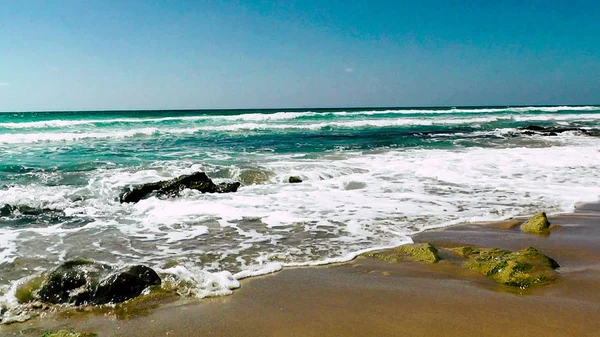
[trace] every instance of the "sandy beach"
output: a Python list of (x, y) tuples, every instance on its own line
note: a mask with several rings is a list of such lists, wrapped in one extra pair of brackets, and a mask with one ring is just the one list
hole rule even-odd
[(545, 237), (522, 233), (518, 228), (504, 229), (506, 223), (468, 224), (424, 232), (413, 237), (415, 242), (428, 242), (441, 247), (468, 245), (516, 250), (532, 245), (561, 264), (557, 282), (524, 290), (500, 285), (480, 274), (456, 267), (449, 257), (435, 264), (412, 262), (391, 263), (360, 257), (348, 263), (319, 267), (286, 269), (278, 273), (245, 280), (234, 295), (195, 301), (168, 300), (144, 310), (127, 315), (78, 313), (69, 315), (51, 314), (23, 323), (0, 327), (1, 336), (38, 336), (48, 330), (67, 329), (95, 333), (99, 336), (535, 336), (598, 336), (600, 309), (600, 205), (581, 205), (574, 213), (552, 216), (550, 220), (554, 226), (549, 236)]
[(0, 205), (0, 337), (133, 337), (238, 336), (242, 337), (451, 336), (600, 337), (600, 1), (279, 1), (0, 1)]

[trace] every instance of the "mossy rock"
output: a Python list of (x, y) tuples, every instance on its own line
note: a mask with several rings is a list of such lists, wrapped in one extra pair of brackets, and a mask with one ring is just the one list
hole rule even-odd
[(165, 289), (160, 286), (153, 286), (148, 288), (149, 292), (124, 302), (115, 305), (114, 312), (118, 319), (127, 319), (133, 317), (145, 316), (145, 315), (149, 314), (150, 310), (157, 308), (162, 304), (177, 300), (179, 297), (174, 291)]
[(78, 305), (84, 304), (89, 301), (100, 278), (111, 271), (110, 266), (84, 259), (74, 259), (65, 262), (50, 272), (42, 283), (37, 295), (43, 302), (54, 304), (72, 303)]
[(468, 269), (479, 272), (493, 279), (498, 283), (510, 286), (522, 288), (527, 288), (536, 285), (546, 284), (555, 280), (557, 276), (555, 269), (559, 267), (557, 262), (543, 254), (533, 247), (526, 248), (516, 252), (494, 248), (477, 248), (468, 246), (449, 249), (467, 260), (462, 265)]
[(167, 269), (175, 267), (181, 265), (180, 261), (172, 259), (165, 262), (161, 267), (163, 269)]
[(528, 233), (539, 234), (548, 234), (549, 232), (550, 223), (547, 218), (546, 214), (543, 212), (534, 216), (520, 226), (521, 230)]
[(41, 337), (94, 337), (98, 335), (94, 333), (85, 332), (85, 333), (76, 332), (65, 330), (60, 330), (55, 332), (51, 332), (49, 331), (44, 333)]
[(41, 286), (44, 280), (44, 276), (40, 276), (33, 278), (22, 284), (17, 287), (16, 291), (15, 296), (20, 304), (27, 303), (31, 302), (31, 301), (35, 300), (35, 295), (37, 291)]
[(276, 176), (274, 172), (265, 170), (257, 169), (244, 169), (240, 174), (240, 180), (243, 185), (248, 185), (263, 184), (269, 181), (272, 177)]
[(426, 243), (420, 243), (418, 244), (409, 244), (390, 249), (379, 251), (371, 252), (363, 254), (364, 257), (375, 258), (389, 262), (396, 262), (409, 260), (410, 261), (414, 261), (432, 263), (436, 263), (441, 259), (436, 248), (430, 244)]
[(288, 180), (289, 183), (301, 183), (304, 181), (300, 178), (302, 177), (296, 176), (290, 176)]

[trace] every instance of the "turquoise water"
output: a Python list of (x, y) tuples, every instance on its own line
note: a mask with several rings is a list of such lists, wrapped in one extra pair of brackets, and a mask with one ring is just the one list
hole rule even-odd
[(570, 109), (546, 108), (534, 109), (525, 108), (409, 109), (339, 109), (291, 110), (284, 112), (276, 110), (109, 111), (87, 112), (52, 112), (0, 113), (0, 148), (3, 152), (0, 168), (0, 180), (7, 181), (23, 178), (15, 173), (44, 171), (73, 172), (92, 170), (114, 165), (126, 167), (146, 164), (153, 161), (189, 157), (211, 163), (224, 164), (220, 158), (227, 153), (226, 159), (244, 163), (243, 156), (261, 153), (283, 154), (288, 153), (316, 154), (339, 150), (367, 150), (383, 148), (451, 148), (459, 146), (507, 146), (504, 135), (494, 134), (494, 130), (509, 130), (531, 124), (551, 126), (564, 122), (576, 127), (595, 127), (599, 110), (592, 107), (574, 107)]
[[(525, 134), (518, 128), (533, 125), (597, 130), (600, 126), (600, 107), (518, 107), (232, 110), (54, 112), (0, 113), (0, 207), (6, 204), (22, 209), (0, 216), (0, 295), (0, 301), (13, 303), (14, 284), (70, 258), (83, 257), (118, 265), (145, 263), (165, 274), (191, 281), (186, 294), (199, 297), (230, 292), (240, 278), (277, 270), (285, 266), (315, 264), (347, 260), (361, 251), (411, 242), (409, 235), (425, 229), (467, 221), (505, 218), (543, 209), (549, 212), (569, 211), (576, 202), (598, 200), (597, 173), (600, 168), (600, 138), (574, 131), (552, 136)], [(207, 195), (188, 190), (179, 198), (150, 198), (133, 205), (117, 203), (118, 192), (131, 185), (166, 179), (201, 170), (217, 181), (242, 181), (242, 187), (235, 194)], [(301, 175), (303, 184), (286, 184), (289, 175)], [(181, 262), (181, 266), (163, 270), (161, 266), (172, 259)]]

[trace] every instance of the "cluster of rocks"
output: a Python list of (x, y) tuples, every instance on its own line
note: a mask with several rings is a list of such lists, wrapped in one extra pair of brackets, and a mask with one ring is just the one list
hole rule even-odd
[[(24, 304), (31, 303), (31, 308), (46, 308), (50, 305), (59, 304), (88, 305), (117, 304), (137, 297), (147, 288), (161, 285), (162, 281), (158, 274), (151, 268), (141, 265), (131, 266), (120, 270), (116, 270), (108, 265), (89, 260), (76, 259), (65, 262), (54, 269), (40, 276), (30, 279), (17, 287), (15, 294), (19, 303)], [(203, 193), (225, 193), (236, 192), (240, 186), (240, 182), (224, 183), (216, 184), (203, 172), (196, 172), (189, 175), (183, 175), (174, 179), (144, 184), (127, 188), (119, 196), (119, 202), (124, 203), (134, 203), (151, 196), (165, 196), (170, 197), (177, 196), (185, 189), (197, 190)], [(37, 216), (49, 212), (56, 212), (55, 210), (34, 208), (29, 206), (15, 206), (7, 204), (0, 207), (0, 216), (23, 215)], [(291, 176), (287, 182), (292, 183), (299, 183), (303, 180), (297, 176)], [(0, 311), (0, 317), (7, 309), (3, 306)]]
[[(196, 172), (189, 175), (183, 175), (174, 179), (170, 180), (149, 183), (127, 188), (120, 195), (118, 200), (122, 203), (135, 203), (143, 199), (153, 195), (166, 196), (177, 196), (185, 189), (197, 190), (203, 193), (228, 193), (237, 191), (241, 184), (240, 182), (224, 183), (216, 184), (203, 172)], [(298, 176), (291, 176), (288, 180), (289, 183), (301, 183), (302, 179)]]
[(240, 185), (239, 182), (215, 184), (204, 172), (196, 172), (189, 175), (183, 175), (177, 178), (170, 180), (144, 184), (130, 188), (121, 193), (119, 199), (121, 203), (135, 203), (151, 195), (157, 195), (176, 196), (185, 189), (197, 190), (203, 193), (223, 193), (236, 192)]
[[(504, 285), (521, 288), (525, 288), (549, 283), (555, 280), (557, 276), (555, 269), (561, 267), (558, 263), (535, 248), (529, 247), (516, 252), (495, 248), (485, 248), (469, 246), (465, 246), (450, 248), (436, 247), (428, 243), (420, 243), (400, 246), (395, 248), (366, 253), (362, 257), (374, 258), (389, 262), (412, 261), (434, 263), (443, 260), (441, 252), (449, 256), (459, 257), (461, 267), (478, 272)], [(523, 223), (515, 223), (523, 232), (540, 235), (549, 235), (550, 224), (545, 213), (540, 213)]]
[(81, 259), (74, 259), (66, 262), (49, 272), (41, 276), (24, 283), (17, 288), (16, 297), (21, 304), (36, 301), (49, 304), (96, 305), (122, 302), (138, 296), (148, 287), (161, 285), (161, 279), (153, 269), (142, 265), (131, 266), (120, 270), (114, 270), (111, 266), (93, 261)]

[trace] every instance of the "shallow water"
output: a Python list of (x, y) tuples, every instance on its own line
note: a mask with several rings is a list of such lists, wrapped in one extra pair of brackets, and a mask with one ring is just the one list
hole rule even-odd
[[(526, 135), (517, 129), (530, 124), (591, 129), (600, 127), (600, 107), (566, 107), (378, 109), (256, 110), (1, 113), (0, 118), (0, 207), (7, 204), (24, 209), (0, 217), (0, 302), (14, 303), (14, 284), (76, 256), (118, 265), (141, 263), (191, 281), (190, 294), (198, 296), (225, 294), (238, 285), (236, 279), (280, 269), (287, 265), (316, 264), (350, 259), (360, 251), (410, 242), (410, 235), (425, 229), (468, 221), (491, 220), (539, 211), (558, 212), (571, 210), (577, 201), (598, 201), (597, 173), (600, 169), (600, 138), (569, 131), (556, 136)], [(204, 194), (187, 190), (178, 198), (148, 198), (136, 204), (119, 204), (117, 197), (122, 189), (131, 185), (167, 179), (202, 170), (216, 181), (242, 181), (242, 187), (233, 194)], [(285, 183), (291, 174), (303, 177), (302, 184)], [(162, 270), (164, 263), (175, 260), (181, 265)]]

